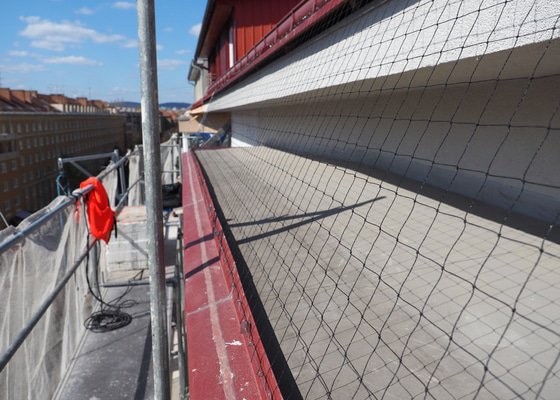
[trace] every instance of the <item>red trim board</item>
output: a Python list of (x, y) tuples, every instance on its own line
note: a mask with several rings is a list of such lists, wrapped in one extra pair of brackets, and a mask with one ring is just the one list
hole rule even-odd
[(190, 152), (182, 155), (183, 171), (183, 208), (185, 295), (185, 318), (189, 375), (189, 391), (191, 399), (282, 399), (281, 395), (248, 304), (233, 257), (223, 231), (198, 161), (194, 153)]

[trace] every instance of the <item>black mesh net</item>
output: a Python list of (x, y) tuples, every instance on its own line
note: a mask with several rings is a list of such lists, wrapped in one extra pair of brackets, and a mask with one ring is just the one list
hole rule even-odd
[(285, 398), (390, 399), (469, 399), (558, 398), (560, 343), (560, 254), (558, 226), (560, 207), (560, 156), (558, 5), (548, 1), (376, 1), (352, 9), (352, 2), (311, 30), (287, 53), (210, 102), (209, 110), (232, 112), (232, 141), (247, 147), (196, 152), (213, 192), (251, 302), (257, 303), (265, 313), (255, 314), (278, 381)]

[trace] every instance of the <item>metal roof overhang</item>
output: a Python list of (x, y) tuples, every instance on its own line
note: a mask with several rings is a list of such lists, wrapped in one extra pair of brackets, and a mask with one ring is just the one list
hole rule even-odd
[(199, 58), (207, 58), (212, 50), (215, 43), (218, 39), (223, 27), (227, 22), (231, 14), (233, 8), (230, 4), (226, 4), (219, 2), (211, 1), (208, 5), (213, 7), (207, 10), (199, 39), (195, 56), (195, 60)]

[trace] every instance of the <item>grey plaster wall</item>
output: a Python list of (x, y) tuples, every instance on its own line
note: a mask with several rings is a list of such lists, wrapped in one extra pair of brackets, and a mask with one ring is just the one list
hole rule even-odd
[(475, 199), (548, 221), (555, 220), (560, 210), (560, 174), (554, 171), (560, 171), (560, 118), (558, 114), (560, 86), (560, 75), (542, 77), (495, 80), (403, 90), (388, 90), (352, 98), (334, 96), (324, 101), (296, 102), (289, 104), (234, 111), (232, 115), (233, 138), (249, 144), (268, 146), (304, 155), (386, 171), (468, 196)]
[(374, 2), (245, 79), (209, 103), (209, 111), (232, 111), (232, 142), (245, 145), (265, 145), (300, 154), (386, 171), (547, 221), (557, 220), (560, 209), (560, 180), (556, 171), (560, 170), (560, 119), (558, 115), (560, 86), (560, 7), (558, 2), (549, 0), (511, 1), (396, 0), (387, 2)]

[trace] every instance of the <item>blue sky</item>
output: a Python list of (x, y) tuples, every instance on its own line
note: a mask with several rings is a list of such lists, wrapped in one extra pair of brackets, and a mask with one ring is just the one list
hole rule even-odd
[[(0, 16), (0, 85), (14, 89), (30, 89), (45, 93), (62, 93), (71, 97), (83, 96), (110, 101), (121, 100), (140, 101), (140, 92), (137, 37), (136, 1), (70, 0), (20, 0), (4, 2)], [(159, 102), (181, 101), (193, 102), (193, 87), (187, 82), (188, 68), (196, 47), (198, 33), (206, 4), (206, 0), (156, 0), (156, 32), (158, 47)]]

